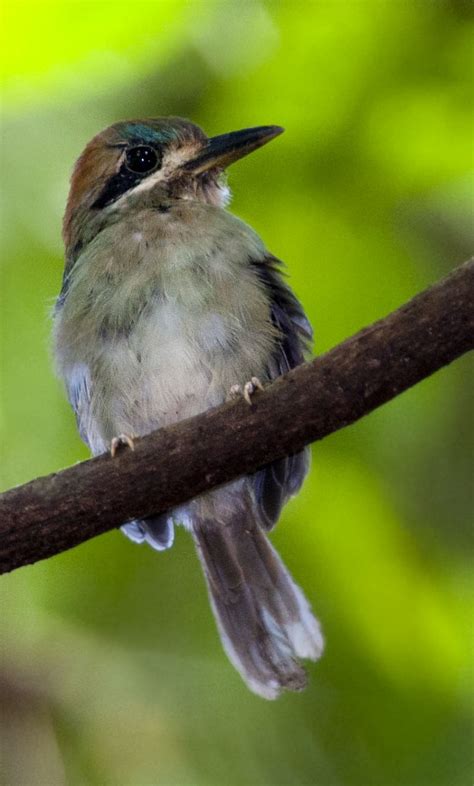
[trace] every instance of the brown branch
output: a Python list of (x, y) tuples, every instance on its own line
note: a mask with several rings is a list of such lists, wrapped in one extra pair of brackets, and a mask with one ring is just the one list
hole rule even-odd
[(326, 354), (278, 379), (262, 393), (257, 393), (251, 408), (243, 401), (229, 403), (139, 439), (134, 452), (124, 448), (114, 459), (104, 455), (0, 494), (0, 573), (62, 552), (133, 518), (167, 510), (205, 490), (250, 472), (352, 423), (474, 347), (474, 264), (471, 260), (388, 316), (345, 341)]

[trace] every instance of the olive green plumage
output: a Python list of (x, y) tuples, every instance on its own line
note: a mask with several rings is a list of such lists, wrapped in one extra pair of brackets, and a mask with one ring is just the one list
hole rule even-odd
[[(117, 435), (137, 436), (224, 402), (233, 386), (257, 376), (264, 384), (302, 361), (312, 331), (297, 300), (281, 279), (278, 262), (269, 254), (255, 232), (225, 209), (229, 193), (222, 174), (225, 166), (264, 143), (282, 130), (268, 126), (208, 139), (194, 124), (175, 118), (118, 123), (91, 141), (75, 167), (64, 225), (67, 258), (62, 290), (57, 302), (54, 331), (57, 366), (77, 418), (81, 435), (95, 454), (108, 450)], [(182, 523), (191, 530), (203, 565), (212, 604), (225, 649), (251, 689), (263, 696), (274, 699), (282, 689), (297, 690), (305, 685), (305, 674), (298, 662), (299, 657), (318, 658), (322, 649), (322, 636), (305, 598), (284, 567), (263, 531), (274, 525), (285, 501), (298, 490), (307, 470), (308, 454), (304, 452), (200, 497), (174, 511), (139, 522), (124, 523), (123, 530), (133, 541), (150, 543), (157, 551), (172, 545), (174, 523)]]

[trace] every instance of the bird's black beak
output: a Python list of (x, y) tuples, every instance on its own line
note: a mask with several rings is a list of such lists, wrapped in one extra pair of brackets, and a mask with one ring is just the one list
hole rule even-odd
[(213, 137), (208, 140), (206, 144), (195, 157), (184, 165), (184, 169), (195, 174), (199, 174), (213, 168), (225, 168), (235, 161), (267, 143), (285, 131), (281, 126), (262, 126), (237, 131)]

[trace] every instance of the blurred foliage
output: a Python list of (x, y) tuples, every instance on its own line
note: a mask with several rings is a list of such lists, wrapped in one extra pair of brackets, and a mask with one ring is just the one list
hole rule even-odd
[[(315, 446), (312, 473), (299, 497), (289, 505), (273, 538), (324, 624), (328, 647), (321, 663), (311, 667), (311, 684), (306, 693), (267, 703), (249, 693), (222, 653), (190, 539), (181, 532), (172, 551), (158, 556), (112, 532), (65, 554), (1, 578), (1, 669), (4, 775), (5, 786), (84, 784), (95, 786), (465, 786), (472, 781), (470, 742), (472, 687), (469, 617), (471, 598), (469, 515), (472, 511), (469, 421), (469, 360), (464, 358), (351, 428)], [(235, 193), (233, 210), (256, 228), (276, 255), (287, 260), (292, 281), (315, 327), (318, 353), (394, 308), (469, 256), (472, 237), (472, 21), (469, 4), (457, 1), (226, 2), (166, 0), (155, 2), (6, 2), (3, 6), (2, 71), (2, 166), (3, 184), (1, 288), (1, 484), (4, 489), (72, 463), (87, 456), (50, 362), (49, 311), (60, 284), (62, 261), (60, 225), (71, 165), (90, 136), (117, 119), (168, 114), (188, 116), (213, 134), (252, 125), (277, 122), (287, 128), (285, 136), (234, 167), (229, 178)]]

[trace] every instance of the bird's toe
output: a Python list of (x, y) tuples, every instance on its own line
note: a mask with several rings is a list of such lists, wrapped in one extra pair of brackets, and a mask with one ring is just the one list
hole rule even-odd
[(112, 458), (114, 458), (118, 450), (122, 445), (127, 445), (133, 452), (135, 448), (134, 440), (136, 435), (130, 435), (122, 433), (111, 440), (110, 449), (110, 453)]

